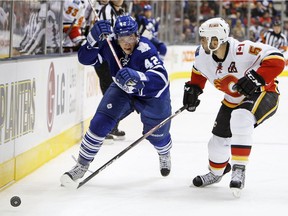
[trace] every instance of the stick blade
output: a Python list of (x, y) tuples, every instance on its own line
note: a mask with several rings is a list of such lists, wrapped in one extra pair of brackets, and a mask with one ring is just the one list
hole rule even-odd
[(79, 185), (80, 184), (76, 182), (71, 179), (67, 174), (63, 174), (60, 179), (61, 185), (63, 187), (65, 187), (71, 189), (77, 189)]

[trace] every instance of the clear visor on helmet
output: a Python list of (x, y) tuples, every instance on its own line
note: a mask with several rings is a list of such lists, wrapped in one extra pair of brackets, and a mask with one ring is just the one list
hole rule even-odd
[(118, 36), (117, 39), (119, 43), (133, 44), (134, 43), (137, 41), (137, 36), (135, 34), (131, 34), (127, 36)]

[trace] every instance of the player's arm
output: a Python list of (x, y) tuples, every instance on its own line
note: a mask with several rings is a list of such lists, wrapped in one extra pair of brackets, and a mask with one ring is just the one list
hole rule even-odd
[(137, 94), (140, 96), (153, 97), (160, 97), (161, 93), (169, 86), (168, 76), (166, 71), (163, 65), (159, 64), (147, 70), (139, 71), (126, 67), (118, 71), (115, 77), (116, 83), (121, 89), (130, 94), (132, 93)]
[(185, 83), (184, 88), (183, 105), (186, 106), (186, 109), (191, 112), (193, 112), (195, 111), (197, 106), (200, 104), (200, 100), (198, 99), (199, 95), (203, 93), (203, 90), (205, 86), (205, 84), (207, 80), (204, 76), (202, 76), (200, 72), (193, 66), (192, 72), (191, 75), (191, 80)]
[(162, 61), (158, 57), (155, 50), (151, 49), (153, 50), (150, 54), (149, 50), (143, 53), (141, 52), (134, 53), (134, 55), (139, 55), (135, 58), (136, 62), (134, 64), (139, 66), (137, 70), (130, 68), (124, 68), (118, 71), (115, 77), (115, 81), (117, 85), (127, 93), (132, 93), (140, 95), (138, 96), (155, 97), (160, 97), (161, 95), (169, 85), (168, 76), (166, 69), (164, 67)]
[(97, 63), (99, 50), (103, 47), (106, 42), (106, 35), (112, 34), (111, 29), (111, 25), (109, 21), (105, 20), (98, 20), (94, 25), (89, 33), (87, 37), (87, 41), (81, 46), (78, 52), (78, 59), (81, 64), (88, 65), (94, 65)]
[(280, 75), (283, 70), (285, 66), (285, 60), (283, 56), (283, 54), (276, 52), (278, 53), (272, 53), (263, 59), (260, 66), (257, 70), (257, 72), (264, 80), (266, 84), (269, 84), (270, 82), (274, 82), (274, 79), (279, 75)]
[(275, 52), (267, 56), (261, 61), (260, 66), (256, 71), (252, 69), (252, 70), (246, 72), (245, 76), (238, 80), (238, 81), (233, 87), (233, 89), (246, 96), (249, 96), (262, 86), (268, 85), (272, 82), (274, 82), (274, 80), (283, 70), (285, 66), (285, 61), (283, 55), (279, 52)]

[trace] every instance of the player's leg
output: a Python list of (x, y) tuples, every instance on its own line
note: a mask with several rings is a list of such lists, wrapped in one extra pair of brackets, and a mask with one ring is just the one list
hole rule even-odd
[(244, 188), (245, 182), (245, 172), (251, 150), (253, 140), (252, 138), (254, 127), (260, 124), (270, 117), (276, 112), (278, 105), (278, 99), (279, 95), (277, 93), (269, 92), (263, 92), (261, 93), (257, 93), (246, 99), (243, 102), (237, 109), (232, 112), (230, 124), (231, 124), (231, 130), (232, 134), (231, 143), (231, 152), (232, 156), (231, 160), (232, 170), (232, 176), (230, 184), (230, 188), (232, 189), (235, 196), (240, 196), (240, 190)]
[[(147, 133), (147, 132), (160, 123), (165, 119), (171, 115), (171, 103), (169, 93), (167, 93), (166, 97), (161, 99), (153, 98), (140, 101), (136, 101), (135, 105), (137, 110), (141, 113), (141, 120), (143, 124), (143, 134)], [(170, 134), (170, 128), (171, 122), (168, 122), (160, 128), (147, 138), (147, 139), (156, 149), (159, 156), (160, 167), (160, 171), (162, 176), (168, 176), (171, 169), (171, 165), (170, 150), (172, 146), (172, 142)]]
[[(100, 66), (94, 67), (95, 71), (99, 78), (100, 86), (103, 96), (109, 87), (110, 85), (113, 81), (110, 73), (110, 69), (108, 63), (109, 62), (104, 61)], [(118, 122), (111, 132), (106, 137), (106, 142), (108, 143), (114, 139), (118, 140), (122, 140), (125, 139), (125, 132), (121, 130), (118, 129), (119, 122)]]
[(200, 187), (205, 187), (205, 186), (220, 182), (222, 176), (230, 171), (231, 167), (229, 163), (230, 153), (230, 142), (231, 132), (229, 127), (230, 125), (230, 118), (232, 109), (224, 105), (222, 105), (215, 120), (214, 125), (212, 132), (213, 134), (208, 143), (208, 147), (209, 171), (206, 175), (200, 175), (196, 176), (193, 180), (193, 185)]
[(68, 175), (72, 180), (82, 178), (88, 169), (89, 165), (93, 160), (95, 156), (101, 148), (103, 141), (108, 133), (110, 133), (120, 119), (130, 114), (133, 110), (130, 104), (130, 97), (113, 83), (107, 90), (107, 94), (104, 95), (99, 105), (95, 114), (90, 123), (89, 128), (85, 134), (81, 142), (79, 154), (76, 166), (70, 171), (65, 173), (64, 175)]

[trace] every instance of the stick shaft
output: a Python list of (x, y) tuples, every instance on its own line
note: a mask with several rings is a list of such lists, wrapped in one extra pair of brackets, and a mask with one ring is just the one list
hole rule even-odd
[(82, 181), (79, 184), (77, 188), (79, 188), (85, 184), (89, 181), (95, 176), (103, 170), (105, 169), (131, 149), (149, 136), (154, 132), (170, 121), (184, 110), (186, 109), (186, 106), (183, 106), (173, 114), (154, 127), (142, 136), (127, 147), (103, 165), (98, 169), (91, 174)]

